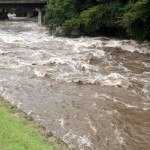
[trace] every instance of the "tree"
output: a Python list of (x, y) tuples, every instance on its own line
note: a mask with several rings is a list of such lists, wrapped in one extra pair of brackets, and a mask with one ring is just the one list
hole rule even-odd
[(131, 37), (139, 40), (150, 39), (150, 0), (135, 0), (137, 1), (132, 1), (127, 4), (124, 8), (124, 12), (122, 20), (122, 24), (126, 29), (127, 32), (130, 37), (131, 35)]
[(126, 37), (131, 37), (139, 40), (150, 39), (150, 0), (81, 0), (48, 0), (48, 4), (46, 9), (45, 22), (50, 31), (55, 31), (59, 27), (60, 31), (60, 35), (67, 36), (89, 35), (102, 34), (113, 35), (118, 36), (122, 35)]

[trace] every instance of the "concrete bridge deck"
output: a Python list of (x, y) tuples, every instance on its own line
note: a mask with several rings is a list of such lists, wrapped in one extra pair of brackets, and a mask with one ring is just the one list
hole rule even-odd
[(0, 8), (43, 8), (46, 4), (46, 0), (0, 0)]
[(46, 0), (0, 0), (0, 4), (16, 4), (29, 3), (29, 4), (32, 3), (46, 3)]
[(7, 8), (19, 8), (23, 9), (27, 11), (27, 16), (30, 17), (33, 11), (36, 10), (38, 11), (38, 21), (40, 26), (42, 23), (42, 10), (45, 6), (46, 4), (46, 0), (0, 0), (0, 8), (4, 9)]

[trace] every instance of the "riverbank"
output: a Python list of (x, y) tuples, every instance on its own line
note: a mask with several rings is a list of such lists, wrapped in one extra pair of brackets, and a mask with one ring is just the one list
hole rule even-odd
[(32, 121), (32, 117), (29, 116), (20, 110), (13, 106), (8, 102), (5, 100), (1, 100), (0, 98), (0, 126), (1, 124), (0, 133), (0, 149), (4, 149), (7, 150), (11, 149), (20, 150), (65, 150), (67, 149), (65, 145), (60, 141), (54, 137), (52, 137), (53, 135), (49, 133), (49, 138), (45, 130), (40, 127), (36, 123)]

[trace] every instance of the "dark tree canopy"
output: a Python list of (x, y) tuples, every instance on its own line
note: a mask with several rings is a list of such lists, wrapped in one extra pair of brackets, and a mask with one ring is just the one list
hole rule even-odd
[(101, 34), (108, 35), (130, 37), (135, 39), (140, 40), (150, 39), (150, 0), (81, 0), (48, 0), (48, 4), (46, 9), (45, 22), (51, 32), (61, 28), (61, 35), (65, 36), (80, 35), (103, 35)]

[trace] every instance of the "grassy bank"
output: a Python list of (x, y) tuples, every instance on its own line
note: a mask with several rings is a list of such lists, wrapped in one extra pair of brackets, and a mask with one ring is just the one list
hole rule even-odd
[(10, 104), (10, 103), (4, 100), (0, 100), (0, 150), (65, 150), (67, 149), (66, 146), (57, 139), (53, 137), (49, 138), (44, 136), (45, 132), (43, 129), (39, 128), (39, 126), (35, 123), (32, 121), (27, 121), (27, 115), (22, 112), (15, 107), (11, 105)]

